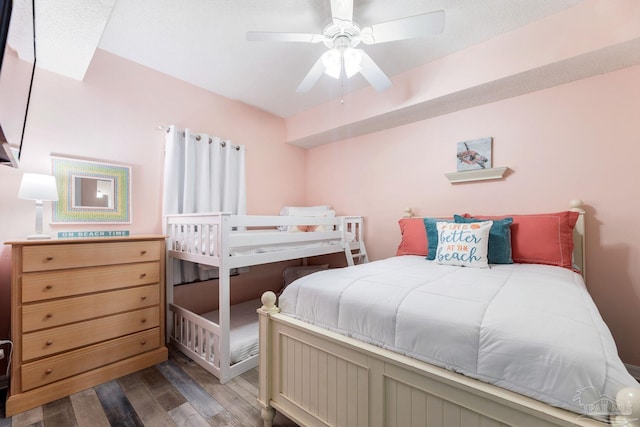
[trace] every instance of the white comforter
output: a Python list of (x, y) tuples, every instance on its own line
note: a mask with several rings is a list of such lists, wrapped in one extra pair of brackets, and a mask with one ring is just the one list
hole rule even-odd
[(564, 268), (526, 264), (492, 265), (490, 270), (440, 265), (417, 256), (401, 256), (348, 268), (323, 271), (298, 279), (286, 288), (279, 301), (282, 312), (297, 318), (496, 385), (575, 412), (584, 413), (580, 396), (584, 391), (614, 399), (619, 388), (638, 385), (619, 359), (614, 341), (591, 298), (580, 275)]

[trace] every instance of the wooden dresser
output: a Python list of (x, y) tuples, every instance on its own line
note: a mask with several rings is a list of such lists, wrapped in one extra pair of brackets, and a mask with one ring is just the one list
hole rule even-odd
[(164, 287), (165, 237), (158, 234), (117, 238), (6, 242), (12, 246), (11, 327), (14, 348), (12, 359), (10, 393), (6, 406), (7, 417), (12, 415), (167, 360), (167, 349), (165, 345), (165, 291)]

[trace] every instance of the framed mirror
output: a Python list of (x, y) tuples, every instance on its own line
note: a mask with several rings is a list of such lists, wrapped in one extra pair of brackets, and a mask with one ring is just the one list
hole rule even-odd
[(131, 223), (130, 193), (130, 183), (131, 170), (129, 166), (117, 165), (59, 157), (52, 157), (52, 172), (56, 179), (59, 200), (52, 203), (51, 223), (120, 224), (126, 224)]

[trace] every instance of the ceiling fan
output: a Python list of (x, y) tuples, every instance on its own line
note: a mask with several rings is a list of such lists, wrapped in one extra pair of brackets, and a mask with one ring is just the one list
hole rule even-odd
[(329, 49), (321, 55), (297, 88), (297, 92), (308, 92), (324, 73), (338, 80), (343, 72), (348, 79), (359, 72), (378, 91), (386, 90), (392, 82), (363, 49), (356, 48), (361, 42), (366, 45), (402, 40), (437, 34), (444, 30), (444, 11), (440, 10), (376, 24), (366, 27), (360, 27), (353, 19), (353, 0), (331, 0), (332, 22), (323, 29), (322, 34), (248, 31), (246, 36), (249, 41), (278, 41), (292, 42), (323, 43)]

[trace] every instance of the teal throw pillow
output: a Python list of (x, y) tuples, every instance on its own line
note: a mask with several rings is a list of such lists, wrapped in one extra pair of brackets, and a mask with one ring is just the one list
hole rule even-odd
[(428, 249), (427, 260), (434, 260), (436, 255), (438, 242), (438, 231), (436, 226), (437, 222), (455, 222), (451, 219), (435, 218), (431, 218), (425, 217), (423, 219), (426, 231), (427, 237)]
[[(501, 219), (494, 219), (489, 233), (488, 246), (488, 262), (491, 264), (513, 264), (512, 256), (511, 235), (510, 227), (513, 221), (512, 217)], [(456, 223), (473, 223), (487, 221), (474, 218), (468, 218), (458, 215), (454, 215), (454, 219)]]

